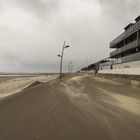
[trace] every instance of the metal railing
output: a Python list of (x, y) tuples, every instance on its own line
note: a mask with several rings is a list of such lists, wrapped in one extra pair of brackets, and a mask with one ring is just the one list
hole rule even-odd
[(138, 41), (136, 40), (124, 46), (123, 47), (116, 50), (111, 53), (110, 54), (111, 57), (113, 57), (120, 54), (125, 52), (129, 50), (137, 47), (138, 45)]
[(122, 40), (125, 36), (125, 33), (123, 33), (116, 38), (110, 43), (110, 47), (114, 46), (116, 44)]
[(121, 41), (125, 38), (136, 32), (140, 27), (140, 21), (138, 21), (138, 22), (133, 25), (133, 26), (128, 29), (123, 33), (115, 39), (110, 43), (110, 47), (112, 47)]
[(137, 31), (140, 26), (140, 21), (139, 21), (136, 23), (131, 27), (125, 31), (125, 36), (129, 36)]

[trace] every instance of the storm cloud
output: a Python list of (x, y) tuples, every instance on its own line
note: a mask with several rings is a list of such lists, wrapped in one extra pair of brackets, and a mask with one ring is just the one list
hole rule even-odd
[(125, 26), (140, 14), (139, 6), (140, 3), (139, 0), (122, 0), (124, 1), (118, 0), (0, 0), (0, 66), (1, 64), (0, 71), (3, 72), (57, 72), (59, 69), (59, 59), (57, 56), (61, 51), (64, 39), (67, 44), (71, 46), (70, 48), (66, 50), (65, 55), (64, 67), (66, 71), (69, 61), (73, 61), (74, 66), (76, 70), (84, 66), (88, 63), (94, 63), (94, 62), (109, 56), (109, 42), (115, 37), (123, 31), (123, 27)]
[(120, 22), (123, 22), (129, 20), (134, 20), (132, 19), (137, 17), (135, 16), (139, 16), (135, 13), (138, 13), (138, 15), (140, 11), (139, 9), (140, 1), (138, 0), (99, 0), (100, 3), (105, 14), (106, 14), (111, 18)]

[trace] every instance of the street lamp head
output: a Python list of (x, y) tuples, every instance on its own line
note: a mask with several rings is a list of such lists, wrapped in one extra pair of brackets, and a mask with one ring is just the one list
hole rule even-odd
[(68, 45), (63, 48), (69, 48), (71, 46)]
[(63, 57), (61, 55), (57, 55), (59, 57)]

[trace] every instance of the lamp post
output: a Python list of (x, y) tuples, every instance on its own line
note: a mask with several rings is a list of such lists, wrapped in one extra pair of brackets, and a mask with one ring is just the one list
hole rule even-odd
[(64, 51), (65, 49), (71, 47), (67, 45), (66, 44), (65, 40), (64, 42), (61, 55), (59, 55), (57, 56), (61, 58), (60, 63), (60, 82), (62, 82), (62, 73), (63, 61)]
[(73, 74), (73, 65), (71, 65), (71, 74)]
[(71, 68), (72, 62), (69, 62), (68, 69), (68, 74), (71, 75)]

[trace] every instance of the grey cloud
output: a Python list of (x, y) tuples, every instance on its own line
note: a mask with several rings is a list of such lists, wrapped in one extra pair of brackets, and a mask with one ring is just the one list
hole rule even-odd
[(139, 0), (99, 0), (100, 3), (102, 7), (104, 13), (108, 15), (107, 16), (111, 17), (112, 19), (121, 22), (119, 21), (124, 21), (128, 22), (128, 17), (130, 21), (131, 20), (137, 16), (138, 16), (140, 12), (139, 8), (140, 2)]
[[(5, 16), (0, 17), (0, 46), (1, 50), (0, 55), (0, 64), (1, 66), (0, 71), (5, 70), (13, 71), (30, 72), (37, 72), (54, 71), (58, 72), (59, 68), (59, 58), (56, 57), (61, 51), (64, 39), (71, 47), (65, 52), (64, 59), (64, 69), (67, 70), (67, 66), (69, 61), (73, 61), (74, 65), (82, 66), (86, 64), (88, 58), (90, 63), (92, 63), (109, 56), (109, 42), (121, 32), (122, 30), (121, 24), (128, 24), (128, 20), (132, 20), (139, 14), (139, 10), (140, 0), (73, 0), (0, 0), (0, 8), (8, 7), (11, 14), (5, 14)], [(26, 16), (23, 18), (19, 18), (14, 11), (12, 14), (12, 11), (15, 7), (17, 12), (22, 9), (21, 15)], [(17, 16), (17, 21), (11, 22), (11, 18), (16, 16)], [(34, 20), (34, 15), (40, 24), (36, 24), (36, 20)], [(4, 25), (1, 24), (3, 20), (5, 20)], [(27, 22), (25, 17), (29, 15), (28, 14), (32, 14), (27, 17)], [(3, 14), (6, 11), (2, 10)], [(97, 6), (98, 2), (101, 4)], [(96, 5), (98, 10), (96, 12)], [(47, 19), (53, 19), (51, 20), (45, 20)], [(31, 24), (35, 22), (35, 25)], [(10, 24), (5, 24), (8, 22)], [(12, 17), (10, 18), (8, 16)]]
[(13, 53), (9, 50), (4, 50), (6, 51), (3, 50), (1, 54), (0, 52), (0, 60), (2, 60), (6, 62), (7, 61), (9, 61), (11, 63), (15, 63), (19, 61), (19, 59), (16, 55), (16, 54)]
[(21, 7), (25, 8), (25, 10), (29, 10), (29, 11), (34, 13), (35, 14), (40, 16), (44, 16), (50, 14), (50, 13), (55, 11), (57, 8), (59, 3), (57, 2), (59, 1), (51, 0), (46, 0), (48, 1), (40, 0), (16, 0), (17, 3), (20, 4)]
[(4, 7), (4, 3), (3, 0), (0, 0), (0, 12), (3, 11)]
[(24, 10), (28, 12), (29, 12), (35, 16), (37, 16), (39, 18), (45, 18), (43, 19), (47, 18), (54, 12), (58, 9), (60, 2), (61, 1), (55, 0), (1, 0), (0, 2), (1, 6), (3, 4), (4, 7), (4, 4), (7, 5), (11, 6), (9, 7), (14, 6), (14, 7), (18, 6)]
[(53, 62), (46, 62), (48, 63), (42, 62), (37, 62), (39, 63), (31, 62), (24, 62), (24, 61), (20, 63), (21, 67), (22, 67), (22, 71), (25, 72), (56, 72), (56, 70), (59, 70), (59, 64), (55, 62), (51, 63)]

